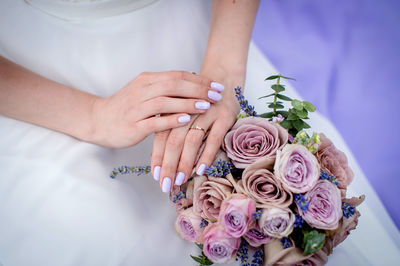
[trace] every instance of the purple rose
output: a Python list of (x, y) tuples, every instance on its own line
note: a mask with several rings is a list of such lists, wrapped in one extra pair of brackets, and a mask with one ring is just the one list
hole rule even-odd
[(199, 242), (201, 237), (202, 233), (205, 230), (200, 225), (202, 221), (201, 217), (193, 213), (193, 208), (191, 207), (181, 212), (177, 218), (175, 224), (175, 229), (182, 239), (192, 242)]
[(275, 239), (275, 238), (268, 235), (264, 233), (262, 229), (257, 225), (256, 226), (249, 230), (244, 236), (244, 237), (249, 244), (253, 247), (258, 247), (262, 245), (262, 244), (266, 244), (269, 243)]
[(287, 208), (286, 209), (274, 208), (267, 209), (263, 209), (262, 217), (259, 219), (259, 225), (265, 234), (269, 235), (276, 238), (280, 238), (288, 236), (293, 231), (295, 216), (291, 210)]
[(230, 263), (234, 261), (238, 249), (240, 244), (240, 238), (236, 238), (227, 233), (222, 226), (216, 223), (213, 223), (207, 227), (204, 233), (203, 252), (212, 262), (221, 264), (224, 263)]
[(275, 158), (276, 151), (286, 144), (288, 139), (288, 134), (286, 130), (276, 123), (272, 123), (265, 119), (257, 117), (247, 117), (238, 120), (232, 128), (226, 135), (224, 140), (227, 156), (231, 159), (233, 164), (238, 168), (245, 168), (252, 163), (262, 157), (268, 157)]
[(334, 184), (329, 181), (325, 180), (321, 180), (317, 182), (314, 188), (305, 194), (304, 197), (309, 204), (307, 210), (305, 211), (298, 206), (298, 210), (300, 214), (309, 225), (316, 228), (329, 230), (333, 230), (337, 228), (339, 221), (342, 217), (341, 200), (341, 195), (339, 190)]
[(314, 155), (303, 145), (295, 144), (287, 144), (282, 150), (277, 152), (277, 156), (274, 167), (275, 175), (282, 183), (286, 189), (294, 193), (305, 193), (315, 186), (319, 178), (320, 170), (318, 162)]
[(252, 221), (253, 221), (252, 216), (256, 211), (255, 203), (253, 200), (242, 194), (233, 194), (228, 198), (223, 201), (221, 207), (218, 219), (219, 223), (224, 227), (226, 232), (232, 236), (237, 238), (243, 236), (248, 230)]

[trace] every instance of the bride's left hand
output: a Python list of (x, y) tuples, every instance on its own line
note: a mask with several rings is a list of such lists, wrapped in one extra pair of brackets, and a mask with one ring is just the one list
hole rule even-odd
[(198, 175), (203, 174), (204, 170), (212, 164), (217, 153), (220, 148), (226, 133), (232, 126), (240, 109), (239, 105), (235, 97), (234, 88), (241, 83), (234, 85), (234, 82), (226, 81), (221, 83), (226, 87), (222, 94), (223, 96), (221, 101), (213, 105), (208, 111), (193, 118), (189, 124), (183, 127), (161, 132), (155, 134), (152, 156), (152, 172), (155, 179), (160, 181), (160, 185), (163, 192), (169, 192), (173, 184), (180, 185), (187, 181), (192, 172), (198, 152), (205, 136), (205, 131), (191, 128), (193, 126), (197, 126), (209, 133), (206, 140), (204, 149), (201, 154), (197, 162), (196, 171)]

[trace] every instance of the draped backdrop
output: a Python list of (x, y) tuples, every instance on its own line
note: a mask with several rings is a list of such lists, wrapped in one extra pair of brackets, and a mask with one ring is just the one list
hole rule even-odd
[(314, 103), (319, 111), (333, 122), (341, 133), (360, 164), (369, 181), (378, 194), (397, 226), (400, 227), (400, 210), (397, 206), (400, 183), (399, 172), (400, 147), (397, 134), (400, 128), (399, 107), (400, 92), (399, 88), (400, 80), (399, 66), (400, 54), (399, 50), (400, 44), (400, 1), (396, 0), (323, 0), (263, 0), (260, 5), (253, 36), (255, 43), (262, 51), (283, 74), (297, 79), (293, 84), (302, 97)]

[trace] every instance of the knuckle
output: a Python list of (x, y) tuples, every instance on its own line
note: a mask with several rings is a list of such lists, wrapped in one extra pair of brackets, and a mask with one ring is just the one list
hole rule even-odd
[(168, 136), (170, 131), (169, 130), (165, 130), (165, 131), (156, 132), (155, 134), (155, 138), (156, 138), (161, 141), (162, 140), (166, 140)]
[(190, 130), (186, 137), (185, 141), (188, 145), (193, 146), (197, 146), (199, 145), (201, 141), (201, 137), (200, 134), (195, 134), (197, 133), (193, 131), (195, 130)]
[(173, 74), (173, 78), (176, 79), (183, 79), (184, 77), (185, 72), (183, 71), (174, 71)]
[(159, 97), (153, 100), (153, 105), (150, 107), (153, 108), (156, 113), (161, 113), (165, 108), (166, 103), (164, 102), (166, 101), (165, 97)]
[(173, 149), (175, 149), (181, 146), (182, 142), (182, 140), (179, 136), (175, 135), (170, 135), (167, 142), (169, 146)]

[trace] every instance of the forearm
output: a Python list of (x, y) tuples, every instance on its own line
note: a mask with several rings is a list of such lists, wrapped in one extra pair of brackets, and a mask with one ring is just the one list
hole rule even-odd
[(97, 97), (93, 95), (71, 88), (45, 78), (36, 74), (1, 57), (0, 58), (0, 114), (54, 130), (88, 141), (92, 130), (91, 119), (91, 110), (93, 103)]
[(211, 75), (215, 78), (221, 78), (226, 80), (226, 86), (242, 86), (244, 83), (249, 45), (255, 18), (257, 12), (259, 0), (213, 0), (210, 28), (208, 43), (202, 66), (202, 74)]

